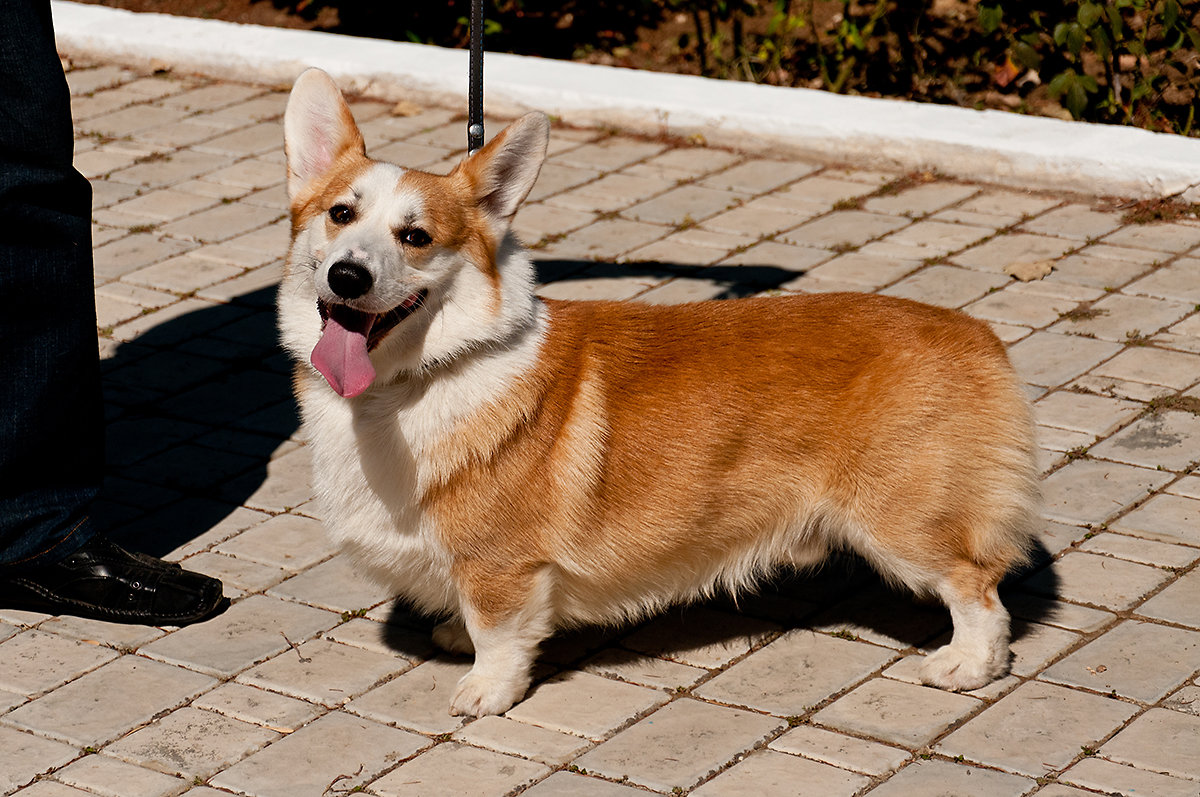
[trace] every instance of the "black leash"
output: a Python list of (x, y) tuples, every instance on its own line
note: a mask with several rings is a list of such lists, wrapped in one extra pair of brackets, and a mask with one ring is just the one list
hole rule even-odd
[(468, 153), (472, 154), (484, 145), (483, 105), (483, 0), (471, 0), (470, 31), (469, 84), (467, 141), (468, 145)]

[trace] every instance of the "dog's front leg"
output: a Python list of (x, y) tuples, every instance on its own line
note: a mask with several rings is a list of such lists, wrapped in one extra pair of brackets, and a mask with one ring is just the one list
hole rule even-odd
[(451, 702), (450, 713), (456, 715), (480, 716), (503, 713), (525, 695), (530, 683), (530, 672), (540, 644), (553, 631), (553, 620), (551, 575), (547, 568), (519, 573), (510, 572), (500, 573), (465, 568), (460, 574), (461, 615), (475, 652), (475, 665), (459, 682)]

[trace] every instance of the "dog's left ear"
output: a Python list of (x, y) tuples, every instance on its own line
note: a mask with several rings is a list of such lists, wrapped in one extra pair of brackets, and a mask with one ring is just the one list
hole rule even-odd
[(547, 117), (538, 111), (526, 115), (511, 124), (481, 149), (460, 164), (459, 168), (470, 181), (476, 202), (488, 215), (496, 219), (509, 221), (533, 188), (547, 153), (550, 126)]
[(312, 68), (302, 73), (294, 84), (284, 115), (285, 150), (287, 158), (289, 198), (294, 201), (307, 184), (328, 172), (337, 161), (347, 155), (366, 157), (363, 138), (341, 93), (331, 78), (320, 69)]

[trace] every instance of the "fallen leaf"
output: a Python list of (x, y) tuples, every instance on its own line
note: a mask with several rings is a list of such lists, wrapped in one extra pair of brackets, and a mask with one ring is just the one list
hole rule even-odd
[(407, 117), (416, 116), (423, 112), (423, 108), (415, 103), (405, 100), (401, 100), (392, 107), (391, 112), (392, 116)]
[(1012, 61), (1011, 57), (1006, 57), (1004, 61), (993, 68), (993, 80), (996, 85), (1002, 88), (1005, 87), (1021, 74), (1018, 66)]
[(1041, 260), (1029, 262), (1019, 262), (1011, 264), (1004, 269), (1004, 273), (1014, 277), (1023, 282), (1041, 279), (1051, 273), (1053, 269), (1053, 260)]

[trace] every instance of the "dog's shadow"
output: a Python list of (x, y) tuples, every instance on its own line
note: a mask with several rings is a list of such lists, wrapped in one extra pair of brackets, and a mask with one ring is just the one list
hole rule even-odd
[[(611, 626), (589, 626), (559, 632), (543, 643), (535, 674), (535, 683), (562, 671), (585, 667), (594, 671), (620, 674), (625, 667), (644, 668), (647, 657), (683, 664), (699, 672), (721, 668), (752, 650), (792, 631), (809, 631), (890, 648), (906, 655), (929, 651), (949, 642), (951, 627), (949, 612), (939, 603), (890, 586), (863, 560), (852, 554), (837, 554), (816, 570), (803, 572), (783, 571), (759, 584), (757, 588), (737, 596), (720, 595), (703, 601), (672, 607), (640, 622)], [(1031, 631), (1031, 624), (1050, 621), (1052, 602), (1033, 599), (1015, 586), (1030, 575), (1039, 572), (1039, 592), (1057, 594), (1057, 579), (1049, 565), (1053, 557), (1046, 547), (1036, 542), (1029, 563), (1009, 574), (1001, 586), (1001, 600), (1013, 609), (1012, 642), (1018, 642)], [(392, 606), (384, 642), (410, 660), (426, 658), (434, 653), (428, 635), (439, 618), (422, 615), (399, 600)]]

